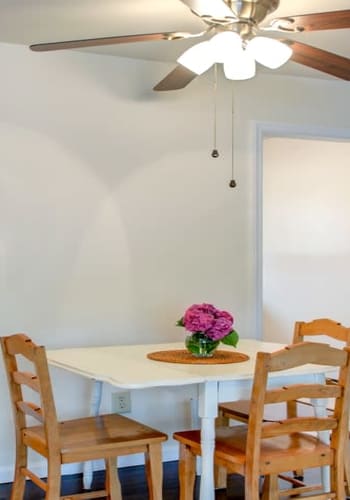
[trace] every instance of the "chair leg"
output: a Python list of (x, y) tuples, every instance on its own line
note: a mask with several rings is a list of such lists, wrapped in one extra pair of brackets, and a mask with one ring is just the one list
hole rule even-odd
[(14, 479), (11, 492), (11, 500), (22, 500), (24, 496), (26, 480), (25, 476), (22, 474), (21, 470), (23, 467), (27, 467), (27, 447), (21, 444), (17, 443), (16, 448), (16, 459), (15, 472)]
[(345, 482), (345, 486), (346, 496), (350, 496), (350, 455), (349, 442), (345, 447), (344, 459), (344, 463), (345, 471), (344, 469)]
[(105, 485), (107, 492), (107, 500), (122, 500), (121, 486), (120, 483), (118, 473), (116, 460), (113, 458), (105, 459), (105, 466), (106, 472), (105, 481)]
[[(295, 400), (287, 402), (287, 412), (288, 418), (296, 417), (298, 416), (297, 403)], [(303, 481), (304, 476), (304, 472), (301, 468), (300, 470), (294, 470), (293, 473), (293, 477), (298, 480)]]
[(162, 453), (161, 444), (150, 444), (145, 454), (145, 458), (146, 474), (148, 486), (150, 500), (162, 500), (163, 470), (162, 457)]
[(215, 488), (218, 489), (226, 489), (227, 487), (227, 472), (226, 468), (222, 467), (223, 466), (214, 465), (214, 480)]
[(343, 460), (339, 460), (339, 456), (334, 465), (330, 467), (330, 491), (335, 492), (335, 496), (336, 500), (345, 500), (346, 497), (344, 483), (345, 483), (344, 470), (345, 469), (344, 464), (344, 456)]
[(260, 477), (258, 473), (258, 471), (251, 471), (251, 473), (247, 472), (245, 476), (245, 497), (244, 495), (245, 500), (259, 500), (260, 498)]
[(279, 498), (279, 494), (278, 475), (274, 474), (272, 475), (265, 476), (265, 478), (263, 484), (263, 489), (262, 493), (261, 500), (278, 500)]
[(47, 489), (45, 499), (48, 500), (56, 500), (60, 498), (61, 480), (61, 465), (60, 460), (58, 455), (48, 460), (48, 470), (47, 485)]
[(190, 448), (185, 445), (181, 443), (180, 445), (179, 468), (179, 475), (180, 495), (179, 500), (193, 500), (194, 488), (196, 469), (196, 456), (191, 452)]
[[(214, 480), (215, 488), (218, 489), (226, 489), (227, 487), (227, 470), (223, 467), (219, 466), (215, 464), (214, 467)], [(215, 421), (215, 425), (216, 427), (223, 426), (228, 427), (230, 423), (230, 419), (224, 415), (221, 411), (219, 414)]]

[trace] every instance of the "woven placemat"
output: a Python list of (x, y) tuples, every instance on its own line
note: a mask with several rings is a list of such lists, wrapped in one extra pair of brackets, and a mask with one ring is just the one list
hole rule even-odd
[(192, 364), (226, 364), (243, 362), (249, 360), (249, 356), (243, 353), (220, 350), (215, 351), (212, 357), (206, 358), (198, 358), (194, 356), (185, 349), (178, 349), (176, 350), (158, 351), (147, 354), (148, 358), (153, 360), (171, 363)]

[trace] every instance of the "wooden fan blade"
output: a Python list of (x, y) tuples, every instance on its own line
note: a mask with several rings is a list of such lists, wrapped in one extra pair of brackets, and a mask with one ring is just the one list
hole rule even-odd
[(312, 46), (295, 41), (286, 40), (289, 46), (293, 49), (293, 53), (291, 57), (293, 61), (331, 75), (341, 79), (349, 81), (350, 79), (350, 59), (335, 54)]
[(236, 17), (233, 12), (223, 0), (181, 0), (184, 4), (188, 6), (191, 10), (200, 16), (208, 16), (214, 18)]
[(116, 36), (97, 38), (55, 42), (42, 43), (30, 45), (30, 49), (34, 51), (45, 51), (80, 48), (128, 43), (141, 42), (164, 40), (173, 40), (197, 37), (198, 36), (202, 36), (203, 33), (194, 34), (181, 32), (167, 32), (163, 33), (138, 34), (132, 35)]
[(273, 24), (280, 21), (282, 26), (285, 24), (298, 31), (317, 31), (322, 30), (343, 29), (350, 28), (350, 10), (341, 10), (337, 11), (327, 12), (309, 14), (293, 16), (289, 16), (285, 18), (280, 18), (273, 20)]
[(177, 65), (174, 70), (173, 70), (162, 80), (152, 89), (158, 91), (163, 91), (178, 90), (183, 88), (189, 84), (192, 80), (198, 76), (197, 74), (193, 72), (181, 65)]

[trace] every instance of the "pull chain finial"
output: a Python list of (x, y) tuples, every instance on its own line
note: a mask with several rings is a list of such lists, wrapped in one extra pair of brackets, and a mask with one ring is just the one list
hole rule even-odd
[(237, 185), (237, 184), (234, 178), (234, 87), (232, 82), (231, 106), (231, 179), (229, 183), (229, 187), (234, 189)]
[(217, 64), (214, 64), (214, 88), (213, 86), (214, 92), (214, 111), (213, 109), (214, 114), (213, 127), (214, 147), (211, 153), (212, 158), (218, 158), (219, 156), (219, 152), (217, 148)]

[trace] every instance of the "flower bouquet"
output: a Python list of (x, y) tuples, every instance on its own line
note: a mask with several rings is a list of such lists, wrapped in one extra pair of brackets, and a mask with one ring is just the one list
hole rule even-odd
[(210, 304), (202, 303), (204, 304), (195, 304), (189, 307), (185, 312), (184, 316), (179, 319), (175, 325), (183, 327), (191, 333), (186, 339), (186, 347), (194, 356), (201, 357), (211, 357), (221, 341), (224, 344), (236, 347), (239, 339), (239, 335), (233, 328), (233, 324), (234, 320), (232, 315), (226, 311), (220, 310)]

